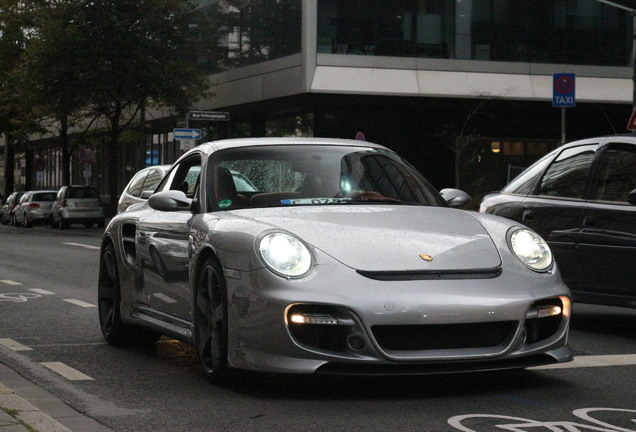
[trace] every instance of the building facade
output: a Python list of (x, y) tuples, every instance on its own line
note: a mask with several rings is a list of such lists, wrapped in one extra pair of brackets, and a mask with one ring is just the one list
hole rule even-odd
[[(234, 16), (233, 25), (227, 25), (226, 57), (211, 66), (214, 97), (199, 104), (198, 109), (230, 112), (232, 120), (227, 132), (230, 136), (280, 134), (296, 134), (350, 138), (361, 137), (386, 145), (404, 155), (439, 188), (458, 185), (476, 195), (502, 186), (514, 174), (562, 142), (584, 137), (624, 132), (631, 112), (633, 92), (633, 18), (627, 11), (593, 0), (281, 0), (244, 2), (235, 7), (224, 1), (201, 1), (201, 13)], [(576, 75), (576, 107), (564, 109), (552, 107), (553, 74), (565, 72)]]

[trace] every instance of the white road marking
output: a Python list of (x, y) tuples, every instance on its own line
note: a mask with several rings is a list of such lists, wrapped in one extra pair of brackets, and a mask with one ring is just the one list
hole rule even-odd
[(528, 368), (529, 369), (566, 369), (573, 368), (596, 367), (619, 366), (636, 365), (636, 354), (626, 354), (622, 355), (609, 355), (587, 356), (576, 356), (572, 362), (546, 365)]
[(54, 295), (55, 293), (42, 289), (37, 289), (38, 288), (34, 289), (30, 289), (28, 290), (39, 294), (46, 295)]
[(93, 378), (61, 362), (42, 362), (41, 364), (46, 367), (71, 381), (95, 380)]
[(88, 249), (99, 250), (100, 248), (101, 247), (89, 245), (79, 243), (67, 242), (63, 242), (63, 244), (80, 247)]
[(63, 301), (82, 307), (88, 308), (97, 307), (96, 305), (90, 303), (84, 302), (80, 300), (74, 299), (63, 299)]
[(14, 340), (7, 338), (0, 338), (0, 345), (4, 346), (14, 351), (28, 351), (33, 350), (33, 349), (22, 344)]
[(18, 282), (11, 280), (0, 280), (0, 283), (4, 283), (5, 284), (14, 286), (21, 285), (23, 285), (19, 282)]

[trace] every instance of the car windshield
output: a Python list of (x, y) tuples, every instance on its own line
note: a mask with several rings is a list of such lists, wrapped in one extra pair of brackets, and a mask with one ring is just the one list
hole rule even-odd
[(369, 147), (310, 145), (281, 145), (245, 147), (222, 150), (212, 155), (207, 179), (210, 210), (258, 207), (349, 204), (390, 204), (440, 206), (446, 205), (437, 191), (412, 167), (391, 151)]

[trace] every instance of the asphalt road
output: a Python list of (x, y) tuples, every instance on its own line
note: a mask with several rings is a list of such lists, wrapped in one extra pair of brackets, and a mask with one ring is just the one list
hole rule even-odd
[(575, 305), (570, 342), (577, 355), (575, 362), (556, 368), (497, 373), (412, 377), (314, 377), (243, 373), (239, 382), (217, 387), (204, 380), (194, 351), (186, 345), (164, 338), (153, 348), (117, 348), (107, 345), (101, 337), (97, 318), (96, 297), (100, 231), (77, 226), (60, 232), (44, 226), (28, 229), (0, 225), (0, 362), (61, 399), (64, 403), (114, 431), (331, 431), (497, 431), (636, 431), (636, 399), (633, 386), (636, 379), (636, 310), (583, 305)]

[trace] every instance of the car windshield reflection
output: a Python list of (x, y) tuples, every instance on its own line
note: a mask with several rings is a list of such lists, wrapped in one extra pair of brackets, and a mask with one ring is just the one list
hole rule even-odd
[(217, 152), (212, 157), (212, 167), (208, 181), (208, 195), (212, 197), (210, 210), (286, 206), (365, 204), (443, 205), (443, 200), (432, 186), (414, 169), (394, 153), (381, 149), (347, 146), (293, 145), (233, 148)]

